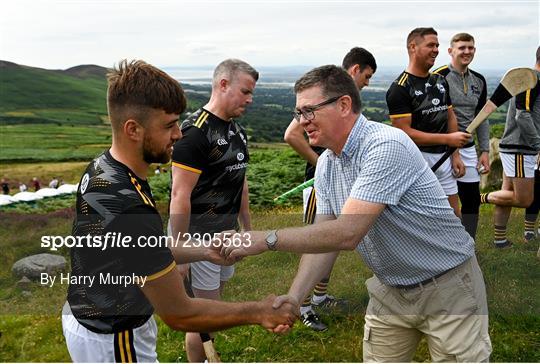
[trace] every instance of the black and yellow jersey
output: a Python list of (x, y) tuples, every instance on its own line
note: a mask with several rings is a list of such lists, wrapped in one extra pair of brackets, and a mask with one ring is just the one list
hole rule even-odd
[(191, 194), (191, 212), (189, 233), (212, 233), (237, 228), (244, 180), (249, 160), (246, 134), (242, 127), (234, 120), (226, 121), (204, 109), (199, 109), (182, 123), (183, 138), (175, 142), (172, 159), (172, 165), (192, 172), (200, 174), (198, 181)]
[(114, 159), (108, 150), (88, 165), (79, 183), (76, 204), (76, 217), (73, 224), (72, 236), (86, 238), (70, 249), (72, 270), (69, 278), (68, 301), (74, 316), (81, 325), (94, 332), (103, 333), (114, 333), (135, 328), (145, 323), (153, 314), (153, 308), (137, 284), (126, 284), (126, 277), (146, 277), (145, 283), (158, 278), (174, 269), (175, 265), (170, 248), (148, 245), (148, 236), (158, 237), (163, 235), (162, 220), (156, 208), (148, 182), (137, 177), (128, 167)]
[[(418, 77), (404, 71), (399, 76), (392, 84), (387, 92), (386, 97), (389, 113), (391, 119), (410, 116), (412, 119), (411, 127), (418, 130), (428, 133), (448, 133), (448, 109), (452, 107), (448, 84), (443, 76), (436, 74), (431, 74), (427, 77)], [(447, 145), (431, 145), (429, 146), (418, 146), (421, 151), (431, 153), (443, 153), (447, 150)]]

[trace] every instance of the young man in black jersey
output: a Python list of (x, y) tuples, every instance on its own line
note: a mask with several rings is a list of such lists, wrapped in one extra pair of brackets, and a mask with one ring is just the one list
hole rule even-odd
[[(310, 295), (305, 299), (300, 308), (301, 319), (304, 325), (316, 331), (323, 331), (328, 328), (321, 320), (317, 312), (312, 309), (312, 307), (330, 311), (336, 308), (346, 308), (347, 304), (346, 300), (341, 300), (327, 294), (328, 284), (329, 283), (332, 266), (330, 270), (320, 282), (316, 285), (313, 292), (313, 296)], [(377, 67), (376, 61), (373, 55), (366, 49), (359, 47), (353, 47), (345, 56), (342, 62), (342, 66), (353, 79), (355, 84), (359, 91), (368, 86), (371, 78), (376, 71)], [(284, 139), (299, 155), (307, 161), (305, 175), (305, 181), (314, 177), (318, 156), (326, 149), (321, 147), (314, 147), (310, 146), (304, 135), (305, 135), (304, 128), (294, 117), (285, 131)], [(314, 223), (316, 212), (316, 205), (315, 190), (312, 186), (304, 190), (304, 222), (310, 224)]]
[[(229, 59), (220, 63), (214, 71), (211, 98), (207, 104), (189, 116), (182, 124), (183, 138), (175, 143), (172, 161), (172, 183), (170, 207), (170, 226), (173, 237), (186, 234), (211, 237), (216, 233), (226, 230), (238, 230), (238, 219), (245, 230), (251, 229), (246, 171), (249, 160), (247, 145), (247, 136), (244, 130), (234, 119), (241, 116), (252, 101), (253, 92), (259, 75), (255, 69), (245, 62), (237, 59)], [(225, 283), (233, 276), (234, 266), (224, 266), (207, 261), (191, 263), (191, 287), (195, 297), (220, 299)], [(189, 361), (196, 362), (204, 361), (205, 357), (199, 333), (187, 333), (186, 338), (186, 349)]]
[[(393, 125), (405, 131), (418, 146), (429, 166), (434, 165), (445, 152), (448, 146), (461, 148), (470, 141), (471, 135), (463, 132), (459, 132), (456, 117), (453, 111), (447, 83), (443, 76), (429, 73), (439, 52), (439, 44), (436, 31), (432, 28), (416, 28), (410, 32), (407, 38), (407, 47), (409, 59), (409, 64), (406, 70), (393, 82), (388, 91), (386, 97), (390, 117)], [(462, 177), (466, 171), (458, 150), (452, 156), (450, 161), (445, 162), (435, 173), (456, 215), (460, 216), (458, 193), (456, 178)]]
[[(162, 71), (142, 61), (123, 62), (108, 75), (108, 108), (112, 129), (112, 145), (110, 149), (90, 163), (82, 176), (77, 194), (76, 213), (72, 236), (82, 238), (85, 243), (71, 248), (71, 273), (67, 299), (62, 318), (63, 331), (71, 358), (75, 362), (157, 362), (156, 347), (157, 327), (152, 315), (155, 311), (171, 329), (186, 331), (213, 331), (244, 324), (259, 324), (270, 330), (283, 331), (285, 325), (291, 325), (297, 308), (291, 306), (283, 310), (272, 309), (273, 296), (260, 302), (228, 303), (197, 298), (191, 299), (187, 296), (176, 264), (206, 259), (221, 264), (231, 264), (206, 248), (182, 248), (182, 242), (177, 246), (171, 245), (163, 237), (163, 226), (147, 180), (150, 163), (167, 163), (171, 156), (173, 143), (182, 136), (178, 123), (179, 115), (185, 110), (186, 101), (179, 83)], [(109, 242), (106, 247), (102, 242), (108, 238)]]

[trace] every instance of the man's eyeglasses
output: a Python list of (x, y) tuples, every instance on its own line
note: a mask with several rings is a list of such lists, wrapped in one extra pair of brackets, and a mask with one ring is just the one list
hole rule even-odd
[(293, 111), (293, 115), (294, 119), (299, 123), (302, 115), (305, 119), (309, 121), (313, 120), (315, 118), (315, 114), (314, 112), (322, 107), (332, 103), (336, 101), (344, 95), (339, 95), (341, 96), (337, 96), (327, 99), (327, 100), (315, 105), (303, 108), (304, 109), (296, 109)]

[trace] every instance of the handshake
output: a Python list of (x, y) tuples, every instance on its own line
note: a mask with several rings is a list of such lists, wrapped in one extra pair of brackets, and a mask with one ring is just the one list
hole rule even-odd
[(276, 296), (270, 295), (263, 300), (256, 303), (259, 307), (259, 316), (256, 323), (262, 326), (270, 332), (281, 334), (287, 333), (292, 327), (294, 323), (299, 317), (299, 304), (296, 299), (289, 295)]
[(225, 231), (220, 233), (214, 234), (213, 238), (209, 244), (207, 245), (210, 250), (209, 259), (213, 263), (221, 265), (232, 265), (246, 256), (257, 255), (267, 250), (265, 231), (252, 231), (239, 233), (235, 231)]
[[(233, 264), (247, 256), (256, 255), (268, 250), (266, 243), (266, 232), (258, 231), (252, 231), (239, 233), (235, 231), (226, 231), (214, 235), (209, 248), (210, 261), (216, 264), (225, 265), (229, 265)], [(299, 317), (299, 303), (297, 299), (289, 295), (276, 296), (270, 295), (263, 300), (256, 303), (258, 315), (256, 322), (271, 332), (278, 333), (287, 333), (292, 327), (294, 323)]]

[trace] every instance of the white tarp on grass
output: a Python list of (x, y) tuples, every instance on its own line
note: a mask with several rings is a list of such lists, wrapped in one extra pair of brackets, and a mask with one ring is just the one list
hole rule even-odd
[(52, 188), (43, 188), (39, 190), (34, 193), (42, 197), (47, 197), (56, 196), (61, 194), (63, 194), (56, 189)]
[(18, 202), (28, 202), (43, 199), (43, 197), (34, 192), (20, 192), (11, 197), (17, 201)]
[(62, 194), (72, 193), (76, 193), (77, 191), (78, 185), (76, 184), (64, 184), (60, 186), (59, 186), (57, 190), (58, 191)]
[(12, 196), (8, 195), (2, 195), (4, 194), (0, 195), (0, 206), (5, 205), (7, 205), (16, 202), (16, 201)]

